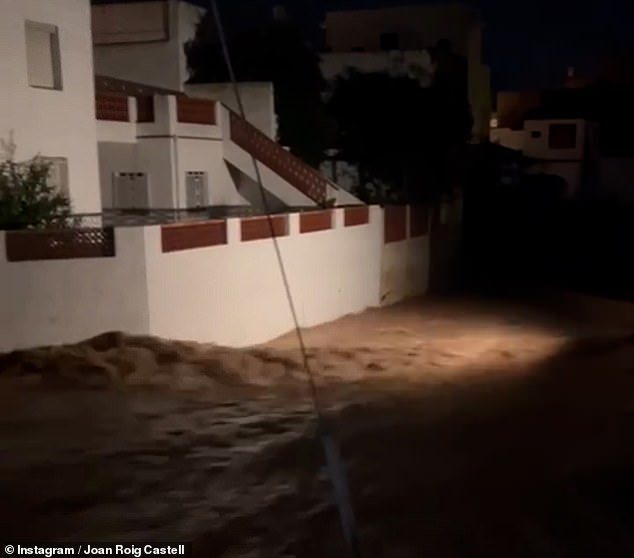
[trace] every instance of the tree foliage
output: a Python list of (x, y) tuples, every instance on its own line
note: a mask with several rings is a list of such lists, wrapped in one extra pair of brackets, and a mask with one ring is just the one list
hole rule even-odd
[(392, 198), (400, 201), (433, 198), (451, 190), (459, 179), (456, 175), (461, 155), (470, 137), (473, 122), (466, 93), (461, 83), (446, 78), (446, 73), (441, 71), (430, 87), (422, 87), (418, 81), (407, 76), (397, 77), (382, 72), (366, 73), (352, 71), (345, 77), (338, 78), (328, 105), (329, 112), (337, 123), (337, 146), (341, 158), (359, 166), (362, 191), (358, 193), (370, 201), (382, 201), (370, 198), (380, 184), (383, 191), (392, 193)]
[[(289, 21), (273, 21), (266, 29), (254, 29), (233, 33), (228, 36), (228, 47), (238, 81), (273, 81), (275, 108), (278, 118), (278, 141), (308, 163), (316, 167), (322, 159), (325, 145), (325, 111), (320, 97), (325, 85), (321, 72), (319, 57), (306, 42), (300, 30)], [(217, 35), (213, 16), (210, 12), (201, 20), (195, 37), (185, 48), (190, 74), (190, 83), (228, 82), (230, 78)]]
[(36, 228), (48, 228), (64, 226), (70, 223), (71, 211), (71, 205), (69, 199), (57, 192), (55, 188), (49, 184), (50, 165), (38, 158), (25, 162), (16, 162), (12, 156), (0, 162), (0, 230), (10, 230)]

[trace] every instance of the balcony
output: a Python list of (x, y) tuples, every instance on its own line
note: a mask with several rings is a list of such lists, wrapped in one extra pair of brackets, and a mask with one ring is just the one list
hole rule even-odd
[(220, 138), (217, 122), (216, 101), (169, 94), (140, 94), (132, 95), (116, 92), (97, 92), (96, 97), (96, 120), (100, 123), (99, 130), (100, 141), (134, 141), (133, 138), (167, 136), (178, 136), (194, 138)]
[(128, 96), (114, 93), (98, 93), (96, 96), (96, 120), (122, 122), (130, 122), (130, 114)]
[(216, 125), (216, 111), (215, 102), (211, 100), (192, 98), (180, 96), (176, 98), (177, 112), (177, 122), (187, 124)]

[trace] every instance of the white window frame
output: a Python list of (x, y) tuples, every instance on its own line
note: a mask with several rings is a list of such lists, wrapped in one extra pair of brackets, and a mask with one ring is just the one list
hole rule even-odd
[[(30, 87), (40, 89), (57, 90), (62, 91), (63, 87), (59, 30), (57, 26), (45, 23), (37, 22), (30, 20), (25, 20), (25, 27), (26, 63), (27, 76), (27, 80)], [(52, 84), (47, 84), (34, 82), (32, 78), (29, 66), (29, 30), (39, 32), (43, 32), (48, 34), (50, 38), (50, 50), (52, 78)]]
[(70, 197), (68, 159), (64, 157), (51, 157), (43, 156), (39, 158), (46, 164), (51, 165), (47, 182), (49, 186), (54, 188), (60, 194), (66, 197)]

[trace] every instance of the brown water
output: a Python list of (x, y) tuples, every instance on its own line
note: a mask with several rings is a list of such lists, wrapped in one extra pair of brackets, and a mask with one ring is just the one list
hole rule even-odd
[[(319, 394), (346, 462), (363, 557), (632, 557), (634, 547), (634, 346), (631, 307), (557, 300), (540, 304), (495, 304), (465, 300), (411, 303), (347, 318), (307, 332), (312, 364), (320, 386)], [(2, 540), (194, 541), (197, 555), (219, 557), (346, 556), (315, 427), (315, 419), (292, 335), (248, 352), (112, 335), (76, 347), (42, 350), (0, 359), (2, 384), (0, 392), (0, 495), (5, 511), (0, 533)]]

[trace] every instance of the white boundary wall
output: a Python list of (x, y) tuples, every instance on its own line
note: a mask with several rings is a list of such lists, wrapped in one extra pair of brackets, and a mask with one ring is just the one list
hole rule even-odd
[[(109, 258), (8, 262), (5, 251), (5, 233), (0, 231), (0, 352), (42, 345), (72, 343), (111, 330), (242, 347), (265, 342), (291, 330), (293, 325), (272, 241), (268, 239), (242, 242), (240, 236), (241, 219), (228, 219), (227, 224), (228, 243), (224, 245), (162, 253), (160, 226), (115, 229), (116, 257)], [(333, 209), (333, 229), (300, 234), (300, 214), (290, 214), (288, 220), (289, 234), (278, 239), (301, 326), (309, 327), (426, 291), (429, 272), (429, 235), (384, 245), (384, 212), (379, 206), (370, 206), (368, 224), (344, 226), (344, 209)]]

